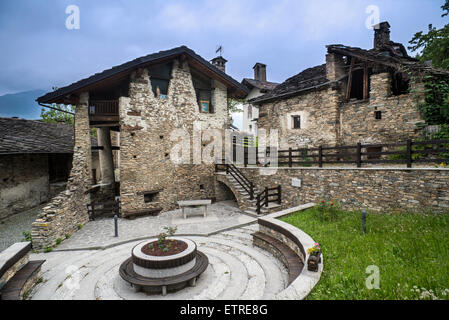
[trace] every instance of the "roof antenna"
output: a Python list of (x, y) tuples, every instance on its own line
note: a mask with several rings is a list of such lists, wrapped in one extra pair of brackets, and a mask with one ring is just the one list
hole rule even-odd
[(223, 46), (221, 45), (219, 45), (216, 50), (216, 53), (219, 53), (220, 56), (222, 56), (223, 50)]

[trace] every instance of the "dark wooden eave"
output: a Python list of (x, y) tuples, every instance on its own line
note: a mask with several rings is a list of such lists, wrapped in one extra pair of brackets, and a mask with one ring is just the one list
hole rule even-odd
[(243, 98), (248, 94), (248, 89), (237, 81), (185, 46), (182, 46), (177, 48), (148, 55), (109, 69), (85, 79), (79, 81), (38, 98), (36, 102), (43, 103), (60, 103), (69, 104), (75, 102), (77, 96), (84, 91), (90, 91), (110, 85), (115, 84), (129, 77), (132, 72), (137, 69), (173, 60), (178, 58), (182, 61), (187, 60), (190, 65), (206, 74), (206, 75), (223, 83), (228, 87), (228, 93), (230, 97)]

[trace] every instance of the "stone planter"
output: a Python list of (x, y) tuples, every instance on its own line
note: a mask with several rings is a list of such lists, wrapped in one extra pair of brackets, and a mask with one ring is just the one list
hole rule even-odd
[(317, 253), (311, 254), (308, 259), (307, 264), (308, 271), (317, 272), (318, 272), (319, 265), (321, 262), (321, 254), (322, 254), (321, 250)]
[(156, 241), (158, 240), (155, 239), (141, 243), (134, 247), (132, 251), (132, 258), (134, 271), (141, 276), (149, 278), (158, 279), (180, 275), (192, 269), (196, 265), (197, 245), (191, 240), (173, 237), (169, 239), (172, 240), (181, 241), (187, 244), (187, 249), (180, 253), (175, 255), (159, 257), (160, 256), (153, 256), (147, 255), (142, 252), (142, 248), (149, 243)]
[(183, 238), (171, 237), (167, 240), (174, 240), (182, 242), (188, 246), (183, 252), (165, 256), (155, 256), (144, 253), (142, 249), (147, 245), (155, 242), (159, 239), (154, 239), (140, 243), (132, 249), (131, 256), (120, 266), (119, 273), (124, 280), (132, 285), (135, 291), (142, 291), (149, 294), (161, 293), (165, 295), (170, 291), (175, 291), (180, 290), (188, 285), (195, 286), (197, 278), (206, 270), (209, 264), (207, 256), (198, 250), (196, 245), (193, 241)]

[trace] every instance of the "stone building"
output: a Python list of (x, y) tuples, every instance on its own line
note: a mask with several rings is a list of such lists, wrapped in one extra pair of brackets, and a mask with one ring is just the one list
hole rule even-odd
[[(92, 198), (88, 191), (92, 189), (91, 181), (90, 128), (98, 128), (98, 145), (101, 174), (101, 193), (104, 199), (120, 196), (123, 217), (144, 214), (156, 214), (177, 208), (176, 201), (190, 199), (222, 199), (226, 194), (223, 188), (217, 187), (214, 177), (214, 162), (202, 161), (212, 153), (209, 147), (216, 132), (225, 139), (225, 130), (230, 127), (227, 98), (244, 98), (248, 89), (225, 73), (226, 60), (220, 56), (209, 63), (189, 48), (183, 47), (148, 55), (109, 69), (39, 98), (38, 102), (42, 104), (58, 103), (76, 105), (75, 126), (75, 144), (73, 166), (67, 191), (56, 198), (52, 204), (45, 208), (33, 226), (32, 232), (34, 247), (43, 248), (54, 243), (62, 235), (76, 231), (76, 225), (88, 222), (86, 205)], [(177, 162), (175, 148), (181, 144), (190, 152), (181, 164)], [(111, 139), (111, 132), (119, 133), (119, 138)], [(114, 151), (119, 154), (120, 160), (114, 159)], [(114, 174), (114, 160), (119, 166)], [(220, 152), (216, 152), (215, 157), (222, 159)], [(116, 140), (117, 145), (113, 145), (112, 140)]]
[[(46, 123), (41, 121), (12, 118), (0, 118), (0, 219), (30, 209), (48, 201), (59, 191), (64, 190), (68, 179), (72, 163), (74, 136), (74, 131), (72, 126), (60, 123)], [(96, 163), (96, 156), (94, 152), (93, 157)]]
[(417, 104), (424, 100), (422, 77), (427, 74), (449, 77), (448, 71), (438, 70), (423, 64), (408, 55), (403, 45), (390, 40), (390, 26), (387, 21), (375, 26), (374, 48), (369, 50), (341, 45), (327, 45), (326, 63), (306, 70), (290, 78), (270, 92), (249, 102), (259, 106), (258, 127), (268, 130), (278, 129), (281, 149), (308, 147), (344, 145), (353, 145), (359, 142), (366, 144), (396, 142), (416, 137), (425, 123), (417, 109)]
[[(254, 72), (254, 79), (247, 78), (243, 79), (242, 84), (246, 86), (249, 90), (249, 93), (246, 99), (251, 100), (261, 96), (273, 90), (279, 84), (277, 83), (267, 81), (267, 66), (261, 63), (257, 63), (253, 68)], [(240, 105), (243, 112), (242, 132), (255, 136), (258, 136), (257, 123), (259, 114), (257, 106), (248, 103)]]

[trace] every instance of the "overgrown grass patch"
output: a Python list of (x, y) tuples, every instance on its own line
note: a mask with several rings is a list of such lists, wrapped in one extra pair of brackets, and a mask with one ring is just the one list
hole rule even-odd
[[(339, 300), (352, 299), (361, 300), (365, 299), (376, 300), (431, 299), (449, 299), (449, 215), (401, 213), (384, 214), (368, 213), (367, 224), (367, 234), (363, 234), (361, 212), (339, 212), (339, 218), (332, 222), (322, 221), (316, 208), (283, 218), (282, 220), (295, 226), (307, 233), (316, 241), (320, 243), (324, 258), (324, 271), (320, 281), (310, 294), (308, 299)], [(377, 266), (380, 271), (380, 289), (369, 290), (366, 285), (366, 280), (371, 275), (366, 272), (369, 266)]]

